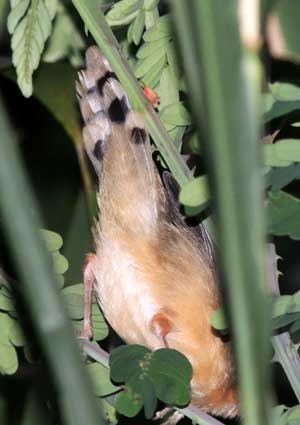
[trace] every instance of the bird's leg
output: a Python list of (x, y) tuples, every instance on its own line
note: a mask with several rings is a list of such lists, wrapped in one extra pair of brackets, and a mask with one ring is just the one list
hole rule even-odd
[(86, 257), (83, 266), (82, 270), (84, 275), (84, 326), (83, 330), (80, 334), (80, 337), (90, 340), (93, 336), (91, 316), (92, 308), (92, 297), (93, 289), (95, 278), (93, 270), (93, 266), (94, 262), (98, 260), (97, 255), (93, 253), (89, 253)]

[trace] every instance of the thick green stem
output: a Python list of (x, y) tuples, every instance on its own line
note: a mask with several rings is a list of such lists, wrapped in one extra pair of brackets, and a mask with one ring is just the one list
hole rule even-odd
[(252, 83), (258, 79), (257, 61), (254, 67), (241, 45), (239, 32), (236, 1), (228, 0), (225, 6), (221, 0), (191, 0), (187, 3), (180, 0), (172, 0), (172, 7), (186, 72), (193, 112), (199, 127), (204, 135), (202, 139), (208, 163), (209, 175), (216, 206), (216, 221), (220, 246), (219, 254), (225, 277), (237, 362), (240, 393), (244, 423), (248, 425), (267, 425), (269, 418), (270, 380), (268, 351), (269, 331), (269, 309), (265, 292), (265, 239), (261, 172), (258, 161), (259, 113), (257, 109), (258, 86)]
[(93, 395), (91, 385), (84, 371), (77, 345), (72, 334), (71, 325), (63, 306), (53, 274), (51, 263), (39, 234), (39, 224), (33, 215), (37, 208), (16, 148), (16, 141), (0, 98), (0, 126), (1, 132), (0, 155), (0, 203), (1, 223), (6, 234), (14, 261), (23, 287), (22, 294), (27, 305), (43, 351), (49, 363), (57, 390), (63, 416), (69, 425), (98, 425), (103, 423)]

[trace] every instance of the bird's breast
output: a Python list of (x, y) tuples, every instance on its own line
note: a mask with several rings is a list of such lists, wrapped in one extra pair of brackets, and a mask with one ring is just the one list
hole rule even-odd
[(143, 272), (143, 266), (137, 262), (135, 257), (116, 241), (106, 241), (101, 246), (101, 259), (95, 272), (96, 280), (95, 288), (96, 294), (104, 314), (108, 321), (117, 333), (128, 343), (137, 343), (146, 345), (153, 350), (162, 347), (161, 341), (150, 331), (150, 323), (153, 316), (161, 309), (161, 305), (151, 289), (151, 285), (146, 279)]

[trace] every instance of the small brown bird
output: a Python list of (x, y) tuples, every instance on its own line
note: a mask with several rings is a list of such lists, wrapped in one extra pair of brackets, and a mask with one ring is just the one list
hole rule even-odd
[[(207, 412), (226, 417), (237, 416), (238, 405), (235, 374), (230, 345), (222, 340), (211, 327), (211, 317), (214, 310), (220, 306), (220, 296), (211, 244), (203, 226), (198, 228), (198, 235), (186, 225), (178, 210), (174, 197), (164, 189), (152, 158), (149, 137), (142, 114), (132, 111), (128, 98), (106, 59), (97, 47), (93, 46), (86, 51), (86, 69), (79, 74), (80, 82), (76, 85), (81, 110), (85, 124), (83, 135), (85, 149), (100, 179), (99, 192), (97, 198), (100, 214), (93, 230), (96, 250), (96, 254), (88, 254), (84, 268), (84, 279), (86, 290), (85, 335), (90, 338), (92, 334), (89, 306), (93, 287), (104, 315), (112, 327), (126, 342), (144, 345), (153, 350), (165, 347), (173, 348), (183, 353), (190, 361), (193, 367), (192, 390), (192, 403)], [(170, 183), (170, 174), (165, 180)]]

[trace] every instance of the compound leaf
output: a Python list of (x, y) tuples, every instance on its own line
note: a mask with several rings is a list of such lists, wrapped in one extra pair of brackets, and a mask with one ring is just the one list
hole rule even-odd
[(56, 7), (56, 0), (20, 0), (15, 2), (11, 2), (11, 10), (8, 19), (8, 30), (12, 36), (11, 45), (13, 52), (12, 60), (16, 69), (18, 84), (22, 92), (25, 97), (30, 97), (33, 91), (32, 82), (32, 74), (38, 67), (42, 53), (44, 49), (45, 43), (51, 33), (52, 27), (52, 19), (54, 18)]

